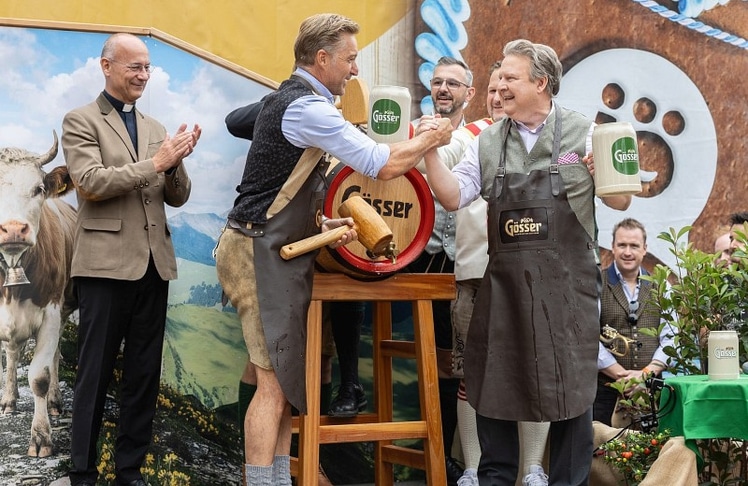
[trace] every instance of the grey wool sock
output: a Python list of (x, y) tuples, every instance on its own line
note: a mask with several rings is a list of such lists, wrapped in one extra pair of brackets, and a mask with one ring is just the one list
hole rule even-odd
[(276, 484), (273, 479), (274, 466), (258, 466), (247, 464), (245, 464), (245, 469), (247, 486), (275, 486)]
[(273, 464), (273, 474), (274, 484), (281, 486), (292, 486), (290, 468), (290, 456), (283, 455), (281, 456), (275, 456)]

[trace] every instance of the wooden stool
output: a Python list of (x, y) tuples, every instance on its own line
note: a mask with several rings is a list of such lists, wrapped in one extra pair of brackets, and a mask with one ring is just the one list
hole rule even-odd
[[(445, 458), (441, 428), (436, 351), (433, 323), (432, 300), (453, 300), (457, 292), (453, 274), (397, 274), (385, 280), (369, 282), (353, 279), (343, 274), (317, 273), (315, 277), (308, 317), (306, 356), (306, 390), (307, 412), (294, 419), (294, 431), (299, 433), (299, 459), (292, 458), (291, 472), (302, 486), (318, 486), (319, 444), (349, 442), (375, 442), (375, 485), (393, 486), (393, 464), (426, 470), (428, 485), (446, 485)], [(333, 418), (319, 414), (320, 378), (322, 331), (322, 301), (373, 301), (373, 351), (375, 412), (360, 414), (354, 418)], [(415, 358), (417, 367), (421, 420), (393, 422), (392, 358)], [(392, 339), (391, 301), (413, 301), (414, 341), (397, 341)], [(396, 445), (392, 441), (400, 439), (421, 439), (423, 444), (423, 451)]]

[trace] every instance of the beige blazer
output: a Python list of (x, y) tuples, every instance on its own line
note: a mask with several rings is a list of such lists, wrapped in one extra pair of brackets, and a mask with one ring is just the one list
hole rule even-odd
[(171, 175), (156, 173), (151, 157), (155, 154), (165, 138), (166, 129), (154, 119), (136, 111), (138, 142), (139, 147), (136, 153), (121, 117), (102, 93), (96, 101), (71, 111), (64, 117), (62, 143), (66, 164), (77, 191), (78, 203), (78, 216), (72, 265), (72, 275), (127, 280), (135, 280), (144, 276), (151, 254), (161, 278), (165, 280), (175, 279), (177, 275), (176, 261), (170, 231), (166, 221), (165, 204), (175, 207), (183, 205), (189, 197), (192, 184), (182, 163)]

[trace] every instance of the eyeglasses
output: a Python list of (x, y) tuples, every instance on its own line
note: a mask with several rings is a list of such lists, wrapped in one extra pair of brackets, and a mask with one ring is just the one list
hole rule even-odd
[(637, 323), (638, 322), (638, 318), (636, 314), (639, 308), (639, 302), (637, 301), (630, 301), (629, 304), (629, 309), (628, 322), (633, 325)]
[(450, 79), (434, 78), (430, 80), (430, 85), (432, 89), (439, 89), (442, 85), (442, 84), (446, 83), (448, 89), (451, 91), (459, 89), (461, 86), (470, 87), (469, 85), (460, 81), (455, 79)]
[(144, 72), (149, 75), (153, 73), (154, 68), (151, 64), (145, 65), (136, 63), (134, 64), (128, 64), (112, 59), (107, 59), (110, 61), (124, 66), (131, 72), (135, 73), (139, 73)]

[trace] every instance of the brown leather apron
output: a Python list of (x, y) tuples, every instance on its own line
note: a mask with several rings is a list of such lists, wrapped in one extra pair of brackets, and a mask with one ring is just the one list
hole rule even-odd
[(507, 123), (499, 166), (491, 191), (488, 210), (489, 264), (477, 296), (468, 336), (465, 355), (465, 378), (468, 400), (479, 414), (491, 418), (514, 421), (557, 421), (577, 417), (591, 408), (596, 394), (597, 357), (599, 329), (598, 314), (598, 292), (601, 277), (595, 259), (595, 244), (578, 220), (568, 201), (564, 184), (557, 166), (561, 137), (561, 113), (556, 118), (550, 168), (526, 173), (506, 173), (506, 149), (511, 123)]
[(314, 264), (319, 249), (284, 261), (280, 256), (281, 247), (320, 232), (317, 216), (322, 212), (326, 188), (325, 174), (328, 163), (321, 160), (289, 202), (263, 225), (253, 225), (253, 229), (261, 230), (262, 236), (253, 238), (255, 275), (261, 317), (269, 355), (279, 382), (289, 402), (301, 413), (306, 413), (305, 352), (307, 315), (312, 291)]

